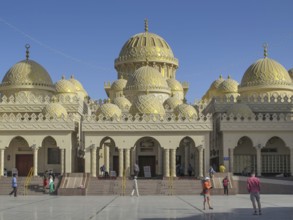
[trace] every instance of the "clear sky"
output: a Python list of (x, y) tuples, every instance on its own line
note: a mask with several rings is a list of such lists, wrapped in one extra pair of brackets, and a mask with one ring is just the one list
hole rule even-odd
[(245, 70), (258, 59), (263, 58), (263, 42), (269, 43), (268, 56), (282, 64), (287, 70), (293, 68), (293, 0), (247, 0), (243, 1), (231, 0), (170, 0), (166, 1), (150, 0), (146, 1), (132, 0), (108, 0), (104, 1), (92, 0), (52, 0), (48, 1), (32, 0), (12, 0), (0, 2), (0, 74), (1, 80), (11, 66), (25, 58), (25, 43), (31, 44), (30, 58), (43, 66), (49, 73), (54, 83), (60, 79), (63, 74), (68, 78), (73, 74), (83, 85), (92, 99), (105, 99), (104, 82), (117, 80), (117, 74), (114, 68), (114, 59), (117, 58), (124, 43), (133, 35), (144, 31), (144, 19), (149, 18), (149, 31), (157, 34), (165, 39), (171, 47), (175, 56), (179, 61), (179, 67), (176, 77), (179, 81), (187, 81), (191, 85), (187, 95), (188, 103), (193, 103), (195, 99), (201, 98), (214, 80), (218, 78), (221, 73), (225, 79), (230, 74), (232, 78), (240, 83)]

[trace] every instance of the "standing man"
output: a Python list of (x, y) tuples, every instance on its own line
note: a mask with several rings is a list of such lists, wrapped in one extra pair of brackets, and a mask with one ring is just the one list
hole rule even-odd
[(222, 182), (224, 190), (224, 195), (228, 195), (228, 192), (229, 180), (227, 175), (223, 180)]
[(13, 190), (8, 194), (11, 195), (14, 193), (14, 197), (18, 196), (17, 195), (17, 180), (16, 175), (14, 172), (12, 179), (12, 186)]
[(208, 204), (209, 208), (209, 209), (213, 209), (211, 205), (210, 204), (210, 191), (213, 187), (211, 186), (210, 179), (209, 177), (205, 177), (203, 183), (202, 187), (203, 187), (202, 195), (204, 196), (203, 206), (203, 210), (205, 210), (205, 207), (206, 203)]
[(138, 198), (139, 194), (137, 182), (137, 176), (134, 176), (133, 183), (133, 189), (131, 195), (132, 197), (134, 194), (135, 191)]
[(137, 177), (140, 171), (140, 169), (137, 163), (135, 163), (134, 168), (134, 176)]
[[(261, 215), (262, 214), (261, 210), (260, 197), (260, 182), (258, 178), (256, 177), (254, 172), (252, 172), (250, 178), (248, 178), (247, 183), (247, 189), (250, 194), (250, 199), (251, 199), (254, 211), (253, 215), (257, 215), (257, 214)], [(258, 209), (258, 214), (257, 212), (256, 203), (255, 205), (255, 200), (257, 201)]]

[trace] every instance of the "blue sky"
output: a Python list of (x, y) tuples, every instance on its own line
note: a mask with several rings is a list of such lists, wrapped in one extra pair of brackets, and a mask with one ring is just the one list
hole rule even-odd
[(54, 83), (60, 79), (63, 74), (68, 78), (73, 74), (83, 85), (92, 99), (107, 98), (104, 88), (104, 82), (117, 80), (117, 74), (114, 68), (114, 59), (117, 58), (124, 43), (133, 35), (144, 31), (144, 19), (149, 18), (149, 31), (158, 34), (168, 42), (180, 64), (176, 78), (180, 81), (187, 81), (191, 85), (186, 98), (191, 103), (203, 96), (213, 81), (218, 78), (221, 73), (225, 79), (229, 75), (234, 79), (240, 82), (245, 70), (257, 60), (263, 57), (263, 42), (269, 43), (268, 56), (282, 64), (287, 69), (293, 68), (293, 0), (274, 1), (270, 0), (247, 0), (243, 1), (229, 0), (204, 0), (159, 1), (155, 0), (142, 1), (134, 0), (117, 1), (112, 0), (102, 1), (89, 0), (85, 1), (53, 0), (48, 1), (32, 0), (12, 0), (0, 2), (0, 76), (1, 80), (10, 67), (21, 60), (25, 59), (25, 44), (29, 43), (31, 47), (30, 58), (43, 66), (49, 73)]

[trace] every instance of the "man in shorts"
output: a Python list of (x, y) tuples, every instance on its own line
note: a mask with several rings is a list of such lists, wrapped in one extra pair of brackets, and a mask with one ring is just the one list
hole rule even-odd
[[(254, 211), (253, 215), (257, 215), (257, 214), (261, 215), (262, 214), (261, 210), (260, 197), (260, 182), (258, 178), (256, 177), (254, 172), (252, 172), (251, 175), (252, 176), (248, 178), (247, 183), (247, 189), (250, 194), (250, 198), (253, 206)], [(257, 200), (258, 212), (257, 211), (255, 200), (256, 202)]]

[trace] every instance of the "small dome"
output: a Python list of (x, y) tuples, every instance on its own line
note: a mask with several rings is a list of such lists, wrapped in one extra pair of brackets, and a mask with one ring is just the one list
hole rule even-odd
[(159, 100), (154, 96), (150, 94), (146, 95), (144, 95), (138, 96), (131, 107), (130, 112), (133, 114), (148, 114), (161, 115), (161, 116), (165, 115), (165, 110), (163, 107), (163, 106)]
[(130, 101), (126, 98), (122, 96), (123, 97), (116, 97), (113, 101), (113, 103), (119, 107), (121, 109), (130, 109), (131, 105)]
[(106, 117), (112, 118), (115, 117), (120, 117), (122, 113), (118, 106), (114, 104), (110, 103), (106, 103), (104, 104), (98, 108), (97, 112), (97, 116), (102, 115)]
[(63, 76), (62, 79), (58, 81), (55, 85), (57, 93), (76, 93), (76, 89), (74, 84), (68, 80), (66, 80)]
[(46, 105), (42, 111), (43, 115), (47, 115), (47, 114), (53, 117), (56, 116), (59, 118), (63, 116), (63, 117), (67, 117), (68, 114), (66, 110), (61, 104), (57, 103), (51, 103), (47, 105)]
[(232, 77), (228, 76), (228, 79), (225, 80), (220, 84), (218, 89), (219, 93), (223, 94), (230, 93), (238, 93), (238, 82), (230, 78)]
[(288, 70), (289, 75), (292, 81), (293, 81), (293, 68), (289, 69), (291, 70)]
[(122, 78), (119, 79), (113, 82), (113, 84), (111, 86), (111, 90), (118, 91), (123, 91), (123, 90), (125, 87), (127, 83), (127, 80), (126, 80)]
[(174, 110), (174, 112), (177, 116), (180, 115), (184, 117), (189, 118), (197, 117), (197, 112), (195, 108), (192, 106), (184, 103), (182, 104), (177, 106)]
[(239, 114), (239, 115), (243, 116), (247, 116), (251, 117), (253, 114), (253, 113), (249, 106), (245, 104), (241, 103), (236, 103), (232, 105), (227, 111), (227, 115), (233, 114), (235, 116)]
[(80, 92), (84, 94), (84, 97), (88, 96), (88, 94), (81, 83), (77, 80), (75, 79), (73, 75), (72, 75), (70, 79), (68, 81), (72, 83), (74, 85), (77, 92)]
[(51, 92), (55, 92), (53, 83), (49, 74), (41, 65), (36, 62), (32, 60), (24, 60), (17, 63), (9, 69), (4, 77), (0, 86), (0, 91), (7, 90), (35, 90), (33, 89), (42, 90), (46, 90)]
[(183, 91), (183, 88), (181, 83), (175, 79), (173, 78), (169, 79), (166, 80), (169, 87), (170, 87), (171, 91)]
[(247, 89), (252, 89), (256, 87), (261, 87), (265, 86), (267, 90), (270, 87), (277, 89), (283, 88), (283, 89), (289, 86), (291, 87), (292, 85), (292, 81), (289, 75), (287, 70), (280, 64), (274, 60), (267, 57), (260, 59), (250, 66), (246, 71), (241, 81), (241, 83), (239, 87), (239, 91), (243, 91)]
[(152, 91), (156, 92), (157, 91), (162, 91), (166, 93), (170, 94), (170, 90), (166, 81), (159, 71), (156, 69), (152, 67), (148, 66), (143, 66), (135, 71), (134, 74), (132, 74), (128, 80), (126, 85), (125, 90), (144, 91), (152, 92)]
[(171, 97), (167, 99), (166, 99), (163, 105), (164, 105), (164, 108), (167, 104), (168, 105), (170, 109), (174, 109), (175, 108), (179, 105), (183, 103), (181, 99), (180, 101), (179, 99), (175, 97)]

